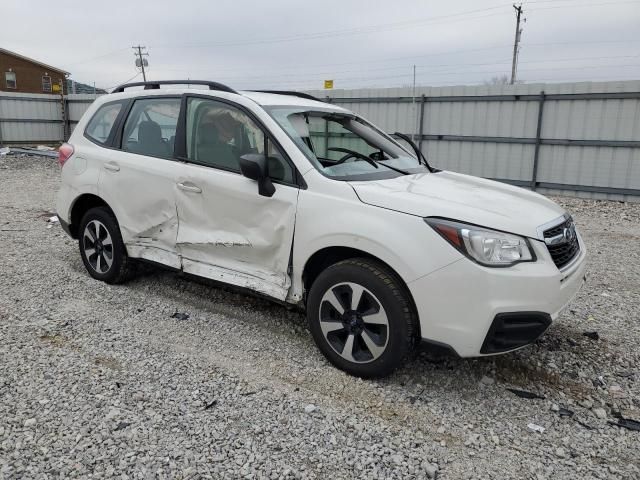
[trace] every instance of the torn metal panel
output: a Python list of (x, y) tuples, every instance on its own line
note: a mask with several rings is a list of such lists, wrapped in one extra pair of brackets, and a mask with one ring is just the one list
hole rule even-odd
[(178, 226), (178, 221), (173, 202), (167, 199), (158, 199), (158, 201), (146, 203), (146, 208), (142, 209), (131, 206), (122, 213), (118, 218), (125, 244), (144, 244), (150, 246), (155, 246), (169, 250), (175, 250), (175, 244)]
[(235, 271), (231, 269), (219, 266), (207, 264), (200, 261), (195, 261), (182, 257), (182, 265), (185, 272), (224, 283), (244, 288), (281, 300), (285, 300), (288, 287), (283, 287), (281, 276), (275, 276), (271, 279), (265, 278), (260, 278), (251, 270), (249, 274), (243, 271)]
[(133, 209), (125, 214), (124, 221), (120, 220), (121, 231), (129, 256), (136, 258), (141, 258), (168, 265), (173, 268), (181, 268), (180, 260), (175, 248), (175, 242), (178, 226), (178, 220), (175, 214), (175, 206), (170, 204), (166, 200), (158, 201), (156, 206), (150, 206), (148, 210), (142, 212), (138, 210)]
[(136, 221), (140, 223), (133, 229), (130, 228), (131, 224), (129, 222), (128, 236), (132, 242), (155, 245), (156, 246), (174, 246), (177, 234), (178, 220), (175, 214), (175, 208), (163, 201), (156, 206), (157, 210), (149, 212), (141, 212), (143, 215), (137, 215)]
[(165, 265), (171, 268), (181, 269), (181, 265), (180, 258), (173, 252), (167, 251), (160, 248), (137, 244), (128, 244), (126, 247), (129, 256), (133, 258), (139, 258)]
[(237, 173), (224, 171), (187, 163), (183, 167), (177, 183), (197, 186), (200, 192), (186, 191), (176, 188), (175, 192), (179, 222), (178, 233), (176, 241), (177, 250), (183, 259), (183, 271), (244, 287), (281, 299), (285, 299), (291, 283), (287, 270), (292, 242), (298, 193), (298, 187), (277, 184), (273, 197), (259, 196), (257, 183)]

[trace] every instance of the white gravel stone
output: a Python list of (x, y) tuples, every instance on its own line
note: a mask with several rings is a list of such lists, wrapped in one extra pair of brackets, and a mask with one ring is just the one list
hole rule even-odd
[(592, 408), (593, 404), (593, 402), (592, 401), (588, 399), (584, 399), (579, 402), (579, 405), (583, 407), (588, 409)]
[(425, 473), (429, 479), (434, 479), (437, 477), (438, 473), (438, 466), (433, 464), (427, 464), (424, 468)]
[(496, 381), (492, 378), (488, 376), (483, 376), (481, 380), (481, 383), (485, 385), (493, 385), (495, 382)]

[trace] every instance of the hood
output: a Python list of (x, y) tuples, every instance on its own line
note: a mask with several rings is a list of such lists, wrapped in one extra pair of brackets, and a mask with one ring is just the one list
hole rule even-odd
[(448, 218), (538, 239), (537, 227), (559, 217), (564, 214), (564, 210), (554, 202), (540, 195), (525, 189), (477, 177), (450, 172), (443, 172), (400, 176), (392, 179), (350, 183), (363, 203), (422, 217), (434, 216)]

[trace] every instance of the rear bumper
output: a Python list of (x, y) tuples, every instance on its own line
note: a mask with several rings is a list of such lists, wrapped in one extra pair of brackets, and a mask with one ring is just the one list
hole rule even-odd
[(465, 258), (459, 260), (431, 274), (418, 279), (408, 284), (418, 311), (422, 336), (425, 341), (447, 345), (461, 357), (469, 357), (508, 352), (532, 343), (545, 331), (577, 293), (585, 281), (586, 250), (580, 238), (581, 253), (567, 270), (560, 271), (554, 264), (544, 244), (537, 241), (532, 242), (538, 261), (518, 264), (508, 268), (491, 268), (483, 267)]

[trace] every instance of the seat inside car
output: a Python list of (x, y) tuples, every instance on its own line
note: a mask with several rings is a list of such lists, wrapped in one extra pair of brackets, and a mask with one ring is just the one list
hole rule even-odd
[(195, 157), (197, 161), (208, 164), (237, 171), (239, 168), (239, 163), (230, 145), (220, 140), (219, 134), (215, 125), (212, 121), (204, 120), (199, 124), (197, 134), (196, 154)]
[(168, 144), (163, 140), (160, 125), (154, 121), (148, 120), (140, 123), (138, 129), (138, 142), (135, 148), (136, 153), (146, 154), (147, 155), (167, 157), (170, 154)]

